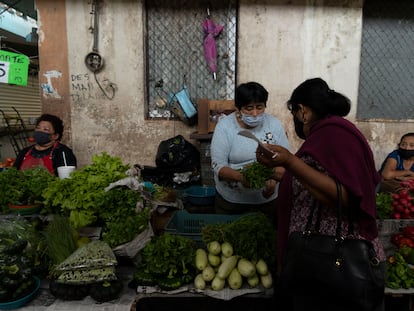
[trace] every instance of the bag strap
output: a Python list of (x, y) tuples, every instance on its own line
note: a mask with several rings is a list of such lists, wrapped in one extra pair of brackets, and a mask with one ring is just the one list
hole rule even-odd
[[(342, 231), (343, 211), (342, 186), (340, 182), (335, 178), (334, 179), (336, 184), (337, 194), (337, 213), (336, 236), (337, 240), (342, 239)], [(316, 222), (314, 227), (316, 232), (319, 232), (321, 219), (321, 212), (320, 203), (317, 201), (315, 201), (310, 210), (305, 228), (305, 231), (309, 233), (311, 232), (312, 223), (313, 215), (316, 209), (317, 213), (317, 217)], [(352, 216), (351, 209), (348, 209), (348, 217), (349, 221), (348, 228), (348, 235), (352, 235), (354, 232), (354, 228)]]
[(336, 182), (337, 194), (337, 221), (336, 234), (336, 238), (339, 239), (343, 236), (341, 236), (342, 227), (343, 211), (343, 207), (342, 202), (343, 204), (342, 197), (342, 186), (336, 178), (334, 178), (335, 182)]

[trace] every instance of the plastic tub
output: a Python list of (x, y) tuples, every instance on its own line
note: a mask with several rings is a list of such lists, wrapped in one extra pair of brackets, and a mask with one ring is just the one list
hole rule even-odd
[(185, 189), (183, 194), (183, 198), (191, 204), (194, 205), (205, 206), (210, 205), (214, 205), (214, 200), (216, 193), (215, 187), (213, 186), (192, 186), (186, 189)]
[(32, 299), (39, 289), (40, 287), (40, 280), (38, 277), (34, 277), (35, 281), (35, 286), (32, 292), (31, 292), (27, 295), (17, 300), (13, 301), (0, 303), (0, 310), (9, 310), (16, 309), (20, 308), (26, 304)]

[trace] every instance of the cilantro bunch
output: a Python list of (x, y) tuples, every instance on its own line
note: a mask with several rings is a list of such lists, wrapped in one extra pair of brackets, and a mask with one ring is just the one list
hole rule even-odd
[(248, 188), (255, 189), (260, 189), (264, 187), (267, 180), (272, 179), (273, 174), (274, 172), (273, 168), (266, 167), (266, 166), (258, 162), (254, 162), (247, 165), (241, 170), (244, 179), (244, 183)]

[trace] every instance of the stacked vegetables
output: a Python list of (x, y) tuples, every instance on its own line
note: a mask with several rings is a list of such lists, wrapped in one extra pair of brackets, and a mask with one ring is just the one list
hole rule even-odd
[(105, 193), (105, 187), (114, 182), (126, 177), (126, 172), (129, 166), (122, 163), (121, 159), (117, 157), (113, 157), (104, 152), (100, 155), (94, 155), (92, 158), (92, 163), (72, 173), (71, 178), (63, 179), (57, 179), (49, 184), (46, 190), (43, 192), (44, 204), (49, 213), (68, 216), (72, 225), (75, 229), (93, 224), (98, 220), (99, 214), (99, 203)]
[(260, 212), (244, 215), (230, 223), (207, 224), (203, 226), (201, 233), (203, 244), (208, 246), (210, 242), (216, 241), (220, 243), (228, 242), (232, 245), (235, 254), (236, 254), (251, 261), (257, 261), (262, 259), (271, 266), (273, 266), (275, 262), (276, 246), (276, 231), (270, 219), (264, 214)]
[(37, 260), (35, 252), (37, 247), (38, 239), (36, 231), (25, 219), (17, 219), (3, 220), (0, 221), (0, 302), (7, 302), (16, 300), (25, 296), (35, 289), (35, 283), (34, 272), (36, 267), (35, 260)]
[(102, 239), (109, 244), (112, 248), (130, 241), (136, 236), (148, 228), (150, 216), (149, 208), (145, 208), (139, 213), (136, 208), (138, 203), (143, 201), (141, 192), (132, 190), (126, 186), (120, 186), (105, 192), (106, 187), (112, 183), (127, 177), (126, 172), (129, 166), (122, 163), (120, 158), (111, 156), (104, 152), (100, 155), (94, 155), (91, 164), (87, 165), (71, 174), (71, 178), (63, 179), (57, 179), (49, 184), (43, 194), (44, 202), (50, 213), (69, 217), (70, 224), (74, 229), (99, 224), (103, 227)]
[(407, 261), (407, 260), (411, 261), (413, 259), (408, 257), (411, 251), (408, 246), (404, 246), (397, 250), (394, 255), (390, 256), (387, 261), (386, 266), (386, 287), (393, 289), (398, 289), (402, 288), (406, 289), (414, 287), (414, 271)]
[(378, 217), (380, 219), (390, 218), (395, 219), (414, 219), (414, 179), (402, 181), (399, 186), (395, 193), (378, 193), (376, 198)]
[(233, 253), (233, 247), (228, 241), (221, 244), (217, 241), (212, 241), (207, 246), (207, 251), (202, 248), (196, 249), (195, 264), (199, 272), (194, 280), (194, 284), (197, 289), (203, 290), (209, 285), (212, 290), (218, 291), (223, 289), (227, 283), (231, 289), (240, 289), (245, 281), (251, 287), (256, 287), (261, 284), (264, 288), (270, 288), (272, 285), (272, 275), (268, 268), (267, 264), (262, 258), (255, 262), (250, 261)]
[[(50, 289), (53, 295), (64, 300), (71, 300), (82, 299), (89, 294), (94, 298), (93, 294), (98, 294), (97, 301), (102, 301), (106, 299), (110, 300), (116, 298), (120, 293), (122, 289), (122, 284), (117, 278), (115, 269), (117, 264), (116, 258), (108, 244), (102, 241), (92, 241), (79, 248), (61, 263), (55, 266), (51, 272), (53, 279), (50, 283)], [(97, 288), (113, 286), (116, 290), (113, 294), (107, 297), (101, 297), (96, 290)]]
[(141, 261), (137, 266), (133, 278), (136, 285), (158, 286), (162, 289), (167, 290), (173, 290), (191, 282), (194, 278), (195, 274), (194, 258), (196, 245), (194, 241), (181, 236), (165, 233), (160, 236), (154, 236), (151, 241), (147, 243), (140, 253), (141, 257)]

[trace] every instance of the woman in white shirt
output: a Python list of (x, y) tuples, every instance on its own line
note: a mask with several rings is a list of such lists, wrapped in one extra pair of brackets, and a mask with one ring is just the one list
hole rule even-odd
[(265, 112), (268, 98), (268, 92), (262, 85), (256, 82), (248, 82), (238, 86), (235, 93), (235, 101), (236, 111), (221, 118), (215, 128), (211, 145), (211, 157), (216, 189), (216, 196), (215, 205), (216, 213), (235, 214), (260, 210), (274, 217), (276, 208), (274, 200), (277, 198), (278, 182), (283, 174), (284, 168), (276, 168), (272, 179), (267, 180), (265, 186), (261, 189), (251, 189), (244, 186), (246, 184), (241, 171), (243, 167), (256, 161), (257, 142), (237, 134), (242, 130), (249, 131), (264, 143), (277, 144), (289, 148), (287, 137), (281, 121)]

